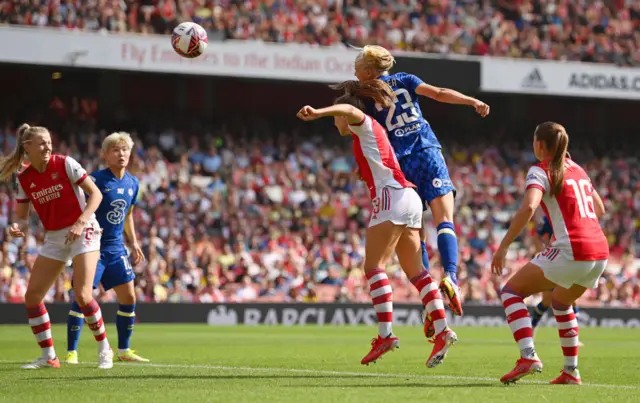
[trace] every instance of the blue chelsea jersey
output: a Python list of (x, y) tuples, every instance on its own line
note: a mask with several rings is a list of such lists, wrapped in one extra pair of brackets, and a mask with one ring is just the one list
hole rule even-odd
[(423, 116), (418, 101), (419, 96), (416, 92), (416, 88), (424, 82), (415, 75), (404, 73), (395, 73), (395, 74), (379, 77), (379, 79), (389, 84), (393, 90), (397, 99), (394, 105), (387, 109), (382, 108), (381, 106), (370, 101), (366, 103), (366, 113), (371, 116), (387, 130), (389, 138), (398, 158), (409, 155), (416, 151), (431, 147), (442, 148), (430, 125)]
[(546, 214), (543, 218), (542, 222), (540, 223), (536, 229), (537, 235), (542, 236), (547, 235), (551, 237), (553, 234), (553, 229), (550, 222), (547, 217)]
[(131, 207), (136, 205), (139, 187), (139, 182), (136, 177), (127, 172), (122, 179), (117, 178), (109, 168), (92, 172), (91, 177), (103, 195), (102, 201), (96, 212), (96, 217), (103, 231), (101, 242), (101, 248), (116, 247), (124, 247), (124, 227), (125, 219)]

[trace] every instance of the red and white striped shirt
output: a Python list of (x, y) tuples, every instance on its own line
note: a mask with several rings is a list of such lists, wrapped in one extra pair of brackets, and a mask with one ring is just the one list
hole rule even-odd
[(366, 114), (360, 123), (348, 125), (353, 135), (353, 153), (361, 175), (369, 189), (372, 201), (377, 195), (377, 190), (386, 186), (394, 188), (415, 188), (416, 186), (406, 179), (399, 165), (395, 152), (388, 139), (387, 132), (379, 123)]
[(54, 231), (66, 228), (74, 224), (83, 212), (86, 205), (84, 193), (79, 185), (87, 178), (87, 174), (83, 167), (71, 157), (53, 154), (44, 172), (40, 173), (33, 166), (29, 166), (18, 175), (18, 182), (17, 203), (32, 203), (46, 231)]
[(554, 197), (550, 195), (551, 186), (548, 174), (548, 163), (544, 162), (536, 164), (529, 169), (526, 179), (526, 189), (537, 188), (544, 192), (541, 205), (553, 229), (553, 237), (550, 245), (569, 253), (575, 261), (591, 261), (608, 259), (609, 253), (608, 242), (603, 232), (596, 214), (592, 195), (593, 191), (591, 180), (583, 169), (578, 164), (567, 158), (565, 165), (564, 181), (562, 190), (558, 196)]

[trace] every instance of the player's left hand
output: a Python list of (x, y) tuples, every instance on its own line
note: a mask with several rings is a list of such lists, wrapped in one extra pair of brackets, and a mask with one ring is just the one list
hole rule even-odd
[(491, 267), (494, 274), (500, 276), (502, 275), (502, 272), (505, 266), (505, 264), (507, 249), (499, 248), (493, 256)]
[(481, 115), (483, 118), (487, 116), (488, 115), (490, 111), (490, 106), (485, 103), (479, 100), (475, 100), (473, 106), (477, 113)]
[(140, 263), (141, 261), (145, 261), (146, 259), (144, 254), (140, 246), (136, 243), (137, 244), (132, 245), (133, 264), (136, 265)]
[(81, 221), (82, 220), (78, 220), (72, 225), (67, 234), (65, 242), (67, 244), (71, 243), (80, 238), (85, 227), (86, 223)]
[(307, 105), (300, 109), (296, 116), (301, 119), (305, 121), (309, 121), (318, 119), (320, 116), (317, 112), (317, 110)]

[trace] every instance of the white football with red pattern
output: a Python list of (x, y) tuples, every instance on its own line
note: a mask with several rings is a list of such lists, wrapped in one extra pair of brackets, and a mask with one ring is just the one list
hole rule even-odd
[(207, 47), (208, 43), (208, 39), (206, 31), (198, 24), (191, 22), (183, 22), (176, 27), (173, 31), (171, 41), (173, 49), (181, 56), (187, 58), (195, 58), (201, 55)]

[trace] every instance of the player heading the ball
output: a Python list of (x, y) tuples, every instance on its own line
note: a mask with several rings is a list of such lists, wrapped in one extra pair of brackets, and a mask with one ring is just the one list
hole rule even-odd
[(341, 136), (351, 136), (353, 143), (353, 152), (359, 173), (369, 189), (373, 210), (366, 236), (364, 271), (369, 283), (370, 293), (378, 321), (378, 337), (373, 339), (370, 352), (361, 360), (362, 365), (375, 362), (384, 354), (399, 347), (399, 340), (392, 332), (393, 304), (392, 288), (385, 269), (395, 250), (404, 272), (416, 288), (435, 327), (434, 348), (426, 363), (431, 368), (440, 364), (444, 359), (450, 346), (457, 342), (457, 336), (447, 325), (443, 301), (437, 285), (423, 265), (419, 231), (422, 226), (422, 204), (413, 184), (405, 178), (389, 141), (386, 130), (376, 121), (362, 111), (364, 97), (388, 107), (393, 101), (394, 95), (387, 84), (379, 80), (370, 80), (366, 82), (350, 81), (341, 84), (345, 93), (336, 100), (333, 106), (320, 109), (304, 106), (296, 116), (306, 121), (332, 116)]

